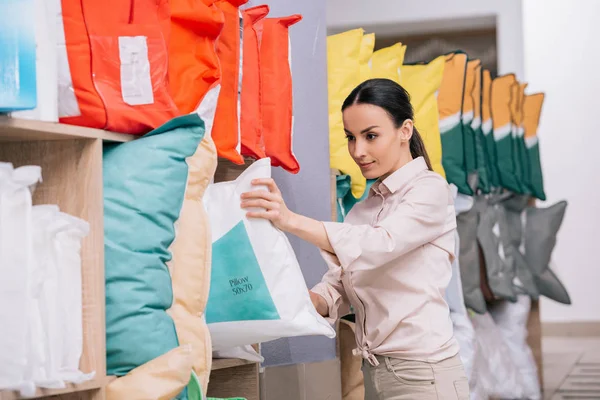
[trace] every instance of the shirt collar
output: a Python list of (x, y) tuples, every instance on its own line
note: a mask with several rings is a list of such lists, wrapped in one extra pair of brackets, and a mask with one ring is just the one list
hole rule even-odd
[(379, 192), (382, 194), (387, 194), (384, 192), (394, 193), (398, 191), (422, 172), (428, 169), (427, 164), (422, 156), (414, 159), (390, 175), (382, 181), (379, 181), (371, 187), (374, 192)]

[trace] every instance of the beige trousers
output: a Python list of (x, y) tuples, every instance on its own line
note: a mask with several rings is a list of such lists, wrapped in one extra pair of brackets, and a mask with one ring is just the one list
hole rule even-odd
[(363, 362), (363, 368), (365, 391), (365, 400), (469, 400), (469, 384), (461, 361), (458, 355), (437, 363), (410, 361), (377, 356), (380, 366), (374, 367), (367, 362)]

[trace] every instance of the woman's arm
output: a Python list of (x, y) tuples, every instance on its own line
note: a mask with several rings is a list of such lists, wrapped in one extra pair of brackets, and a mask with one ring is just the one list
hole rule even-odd
[(263, 218), (271, 221), (277, 228), (290, 233), (328, 252), (333, 253), (333, 249), (330, 243), (324, 226), (322, 222), (291, 212), (286, 206), (281, 194), (273, 179), (257, 179), (251, 183), (258, 186), (266, 186), (270, 191), (259, 190), (242, 194), (241, 197), (242, 201), (241, 208), (261, 208), (265, 210), (261, 211), (254, 211), (246, 213), (249, 218)]

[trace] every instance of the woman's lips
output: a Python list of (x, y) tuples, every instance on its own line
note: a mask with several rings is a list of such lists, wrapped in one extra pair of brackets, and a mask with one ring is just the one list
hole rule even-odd
[(374, 162), (370, 162), (368, 163), (358, 163), (359, 167), (362, 169), (367, 169), (374, 165)]

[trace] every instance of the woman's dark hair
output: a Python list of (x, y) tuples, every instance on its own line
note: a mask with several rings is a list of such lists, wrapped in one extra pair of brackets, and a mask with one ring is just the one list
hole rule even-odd
[[(389, 79), (372, 79), (364, 82), (355, 88), (345, 100), (342, 106), (342, 111), (354, 104), (368, 104), (380, 107), (385, 110), (392, 119), (396, 128), (401, 127), (405, 120), (410, 119), (414, 121), (414, 111), (410, 101), (410, 97), (407, 91), (400, 85)], [(430, 160), (421, 136), (414, 126), (412, 136), (410, 140), (410, 151), (413, 158), (422, 157), (424, 158), (429, 169), (432, 170)]]

